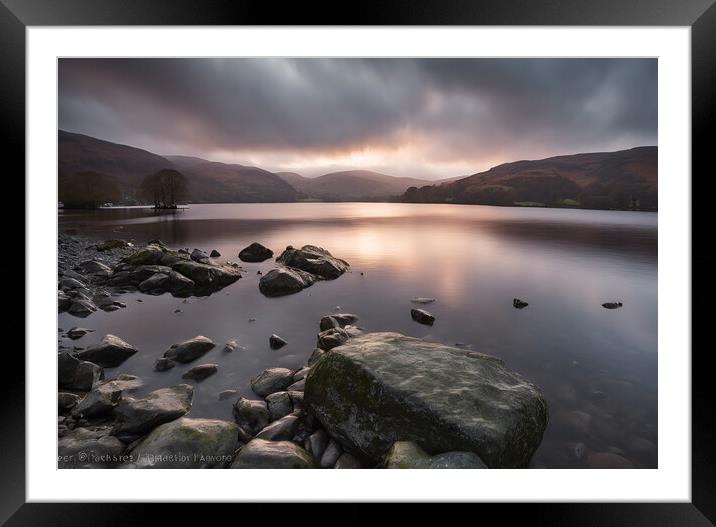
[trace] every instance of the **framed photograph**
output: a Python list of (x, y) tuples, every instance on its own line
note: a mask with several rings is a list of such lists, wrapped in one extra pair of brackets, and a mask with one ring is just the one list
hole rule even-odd
[(708, 0), (673, 4), (642, 0), (610, 6), (585, 2), (383, 2), (364, 6), (352, 17), (320, 4), (278, 10), (255, 2), (62, 2), (2, 0), (2, 123), (15, 173), (25, 174), (25, 355), (15, 357), (15, 383), (8, 383), (2, 430), (4, 487), (2, 519), (12, 525), (126, 524), (138, 502), (530, 502), (530, 507), (508, 512), (553, 524), (710, 525), (715, 520), (712, 399), (705, 387), (710, 370), (691, 349), (692, 173), (709, 164), (705, 129), (713, 124), (715, 6)]

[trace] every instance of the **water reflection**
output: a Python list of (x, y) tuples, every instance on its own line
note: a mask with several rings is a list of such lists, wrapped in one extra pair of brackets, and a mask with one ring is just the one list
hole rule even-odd
[[(60, 229), (75, 229), (98, 238), (118, 237), (142, 241), (159, 238), (171, 246), (216, 249), (227, 259), (236, 259), (239, 249), (257, 240), (278, 252), (287, 245), (318, 244), (352, 263), (352, 272), (333, 282), (319, 283), (296, 296), (268, 299), (258, 293), (256, 271), (269, 271), (272, 262), (245, 265), (249, 272), (231, 287), (202, 300), (142, 296), (142, 304), (127, 294), (128, 309), (112, 313), (96, 313), (81, 323), (98, 331), (77, 342), (84, 346), (108, 332), (119, 334), (141, 350), (120, 368), (147, 380), (146, 390), (180, 381), (182, 367), (157, 375), (150, 365), (170, 344), (201, 333), (221, 343), (234, 337), (247, 349), (230, 355), (214, 352), (209, 362), (219, 363), (219, 373), (198, 384), (192, 415), (231, 418), (230, 401), (218, 401), (216, 393), (234, 387), (249, 395), (248, 379), (262, 368), (273, 366), (297, 367), (305, 362), (314, 345), (318, 319), (337, 308), (357, 313), (366, 329), (397, 331), (450, 344), (460, 343), (502, 357), (509, 366), (543, 387), (550, 404), (550, 423), (534, 466), (583, 467), (594, 452), (619, 455), (640, 467), (656, 467), (657, 263), (657, 214), (642, 213), (432, 205), (376, 204), (243, 204), (239, 205), (193, 205), (186, 211), (157, 215), (143, 208), (60, 214)], [(429, 308), (438, 319), (431, 329), (410, 320), (410, 297), (431, 296), (439, 300)], [(268, 336), (276, 331), (290, 343), (276, 352), (268, 348)], [(625, 307), (611, 312), (600, 307), (602, 301), (622, 301)], [(514, 310), (511, 298), (520, 297), (531, 303), (525, 310)], [(59, 325), (68, 328), (79, 321), (63, 313)], [(593, 455), (591, 463), (610, 459)]]

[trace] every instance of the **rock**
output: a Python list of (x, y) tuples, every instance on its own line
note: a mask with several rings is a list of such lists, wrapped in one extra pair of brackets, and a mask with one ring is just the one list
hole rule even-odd
[(142, 436), (159, 425), (176, 419), (186, 414), (190, 409), (193, 396), (193, 388), (186, 384), (180, 384), (175, 386), (156, 390), (141, 398), (124, 397), (113, 412), (118, 417), (112, 435), (119, 436)]
[(622, 307), (623, 306), (623, 302), (606, 302), (608, 303), (603, 303), (602, 306), (603, 307), (607, 309), (617, 309)]
[(58, 392), (58, 413), (61, 415), (67, 414), (81, 399), (78, 395), (72, 393), (66, 392)]
[(589, 468), (600, 469), (631, 469), (635, 468), (633, 463), (624, 457), (617, 454), (605, 452), (598, 452), (587, 455), (587, 465)]
[(271, 349), (278, 349), (286, 345), (287, 343), (284, 339), (279, 336), (275, 334), (272, 334), (269, 339), (269, 344)]
[(304, 403), (304, 391), (288, 391), (289, 396), (294, 406), (294, 410), (303, 409)]
[(197, 336), (193, 338), (173, 345), (164, 353), (164, 357), (177, 362), (186, 363), (190, 362), (202, 356), (215, 347), (214, 342), (208, 338), (203, 336)]
[(266, 401), (271, 420), (274, 421), (280, 419), (289, 414), (294, 410), (292, 401), (287, 391), (281, 391), (270, 394), (266, 397)]
[(273, 422), (260, 431), (256, 436), (256, 438), (274, 441), (290, 440), (298, 430), (299, 418), (293, 415), (288, 415)]
[(227, 389), (227, 390), (220, 391), (218, 395), (218, 399), (221, 401), (225, 400), (230, 399), (239, 395), (239, 391), (235, 389)]
[(307, 287), (311, 286), (316, 280), (315, 276), (299, 270), (284, 268), (276, 268), (269, 271), (267, 274), (263, 275), (259, 281), (259, 289), (262, 294), (270, 297), (281, 296), (296, 293)]
[(182, 417), (158, 426), (132, 450), (132, 456), (135, 461), (131, 464), (131, 468), (224, 468), (230, 464), (237, 443), (238, 429), (236, 424), (224, 420), (191, 418)]
[(345, 273), (349, 266), (347, 262), (334, 257), (326, 250), (322, 248), (310, 245), (305, 245), (300, 249), (288, 248), (275, 260), (279, 263), (287, 267), (301, 270), (326, 279), (334, 279)]
[(293, 381), (293, 376), (292, 371), (286, 368), (268, 368), (253, 378), (251, 380), (251, 386), (253, 391), (258, 395), (262, 397), (266, 397), (270, 394), (280, 391), (284, 391)]
[(320, 464), (321, 468), (329, 468), (333, 467), (343, 452), (342, 448), (340, 446), (337, 442), (332, 439), (331, 438), (320, 460)]
[(95, 386), (72, 410), (72, 416), (75, 418), (91, 418), (109, 415), (117, 405), (122, 397), (122, 390), (113, 384), (102, 383)]
[(157, 264), (160, 262), (165, 251), (159, 245), (151, 244), (122, 259), (122, 262), (126, 263), (132, 266), (148, 265)]
[(436, 300), (435, 298), (423, 297), (417, 297), (412, 299), (411, 300), (412, 303), (421, 304), (429, 304), (435, 302)]
[(154, 370), (159, 372), (166, 371), (174, 367), (176, 363), (170, 359), (163, 357), (156, 360), (154, 366)]
[(69, 307), (67, 308), (67, 312), (75, 316), (82, 318), (86, 317), (97, 310), (96, 306), (91, 300), (84, 298), (78, 297), (80, 298), (72, 298)]
[(356, 457), (344, 452), (337, 460), (334, 466), (335, 469), (358, 469), (362, 468), (362, 464)]
[(217, 258), (221, 256), (221, 254), (215, 249), (213, 249), (210, 253), (209, 257), (210, 256), (212, 258)]
[(80, 272), (85, 275), (91, 275), (98, 278), (105, 278), (110, 276), (112, 272), (111, 268), (105, 264), (101, 262), (94, 260), (85, 260), (75, 267), (75, 270)]
[(339, 313), (322, 317), (319, 326), (321, 331), (325, 331), (331, 329), (354, 324), (358, 321), (358, 316), (350, 313)]
[(295, 372), (294, 371), (293, 378), (292, 378), (294, 382), (297, 382), (306, 378), (310, 370), (310, 367), (304, 367)]
[(289, 441), (268, 441), (260, 439), (253, 439), (240, 450), (231, 466), (232, 469), (303, 469), (318, 468), (316, 463), (309, 453), (297, 445)]
[(81, 468), (104, 467), (117, 464), (125, 449), (125, 445), (115, 437), (110, 436), (104, 431), (89, 430), (84, 428), (75, 428), (74, 430), (68, 431), (58, 440), (58, 468)]
[(123, 303), (118, 301), (109, 301), (111, 302), (106, 302), (100, 305), (99, 308), (107, 312), (115, 311), (119, 309), (126, 308), (126, 304)]
[(547, 420), (547, 402), (538, 388), (507, 368), (496, 358), (394, 333), (372, 333), (350, 340), (345, 344), (332, 350), (313, 366), (306, 380), (305, 403), (309, 411), (318, 419), (329, 434), (355, 455), (379, 462), (395, 441), (414, 441), (431, 454), (447, 451), (474, 451), (489, 467), (526, 467), (541, 441)]
[(203, 251), (196, 248), (191, 252), (190, 257), (191, 259), (197, 262), (201, 262), (203, 263), (209, 259), (209, 256)]
[(172, 294), (173, 296), (182, 297), (190, 296), (193, 292), (196, 285), (194, 281), (173, 270), (168, 275), (168, 280), (162, 284), (161, 289)]
[(63, 276), (60, 281), (58, 285), (58, 289), (65, 291), (77, 289), (87, 289), (87, 285), (84, 283), (74, 278)]
[(67, 331), (67, 337), (73, 340), (76, 340), (91, 332), (94, 332), (94, 330), (85, 328), (78, 327), (74, 327)]
[(436, 318), (430, 313), (424, 310), (420, 309), (411, 309), (410, 313), (413, 320), (422, 324), (432, 326)]
[(182, 260), (172, 266), (172, 269), (190, 279), (195, 283), (199, 292), (212, 292), (220, 289), (242, 278), (239, 269), (228, 265), (212, 265), (186, 260)]
[(319, 333), (317, 340), (317, 347), (327, 351), (343, 344), (349, 339), (349, 335), (346, 330), (339, 328), (333, 328)]
[(270, 421), (270, 415), (265, 401), (250, 400), (242, 397), (234, 403), (233, 408), (234, 419), (238, 426), (253, 436), (268, 425)]
[(65, 352), (58, 354), (58, 385), (63, 388), (81, 391), (88, 391), (100, 380), (104, 377), (104, 371), (102, 367), (88, 361), (82, 361), (70, 353)]
[(309, 366), (313, 366), (322, 357), (326, 354), (326, 351), (320, 348), (315, 348), (308, 360), (307, 365)]
[(390, 469), (484, 469), (488, 468), (478, 455), (472, 452), (447, 452), (433, 456), (429, 456), (426, 452), (415, 443), (406, 441), (399, 441), (394, 444), (386, 455), (384, 463), (384, 467)]
[(327, 433), (322, 428), (309, 436), (307, 440), (307, 444), (308, 450), (316, 459), (320, 459), (325, 451), (329, 440)]
[(132, 246), (127, 242), (123, 240), (115, 239), (109, 239), (97, 244), (95, 249), (100, 252), (109, 251), (116, 249), (125, 248)]
[(240, 348), (238, 342), (234, 339), (229, 341), (224, 345), (223, 352), (233, 352)]
[(188, 379), (192, 380), (201, 381), (212, 375), (218, 371), (218, 365), (214, 364), (203, 364), (194, 367), (189, 370), (182, 375), (182, 379)]
[(305, 387), (305, 379), (300, 379), (302, 380), (297, 381), (290, 385), (287, 389), (287, 391), (304, 391)]
[(253, 243), (241, 250), (238, 255), (239, 259), (246, 262), (261, 262), (273, 257), (273, 252), (269, 249), (257, 242), (253, 242)]
[(527, 306), (530, 305), (526, 302), (525, 302), (518, 298), (514, 298), (513, 301), (513, 307), (517, 309), (522, 309)]
[(127, 359), (136, 353), (138, 350), (118, 337), (107, 333), (98, 343), (77, 354), (79, 359), (89, 361), (104, 367), (115, 367), (120, 365)]
[(169, 281), (169, 275), (164, 273), (155, 273), (145, 280), (139, 283), (138, 287), (140, 291), (144, 292), (148, 292), (157, 289), (161, 289), (162, 286)]
[(58, 289), (58, 312), (63, 312), (68, 310), (72, 304), (72, 299), (64, 292)]

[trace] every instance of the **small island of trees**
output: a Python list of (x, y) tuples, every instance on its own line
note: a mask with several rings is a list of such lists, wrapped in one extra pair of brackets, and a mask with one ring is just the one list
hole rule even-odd
[(176, 209), (178, 202), (186, 200), (188, 187), (186, 177), (176, 170), (170, 169), (164, 169), (146, 177), (140, 187), (140, 193), (142, 197), (154, 205), (154, 209)]

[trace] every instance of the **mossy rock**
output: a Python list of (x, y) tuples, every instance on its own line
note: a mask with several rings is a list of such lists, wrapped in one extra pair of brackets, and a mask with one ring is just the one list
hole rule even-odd
[(501, 360), (490, 356), (421, 340), (395, 333), (372, 333), (352, 339), (323, 356), (312, 368), (306, 379), (305, 404), (333, 438), (355, 455), (380, 463), (395, 441), (413, 441), (431, 455), (452, 451), (474, 452), (491, 468), (525, 468), (540, 443), (547, 423), (548, 413), (546, 400), (537, 387), (506, 367)]

